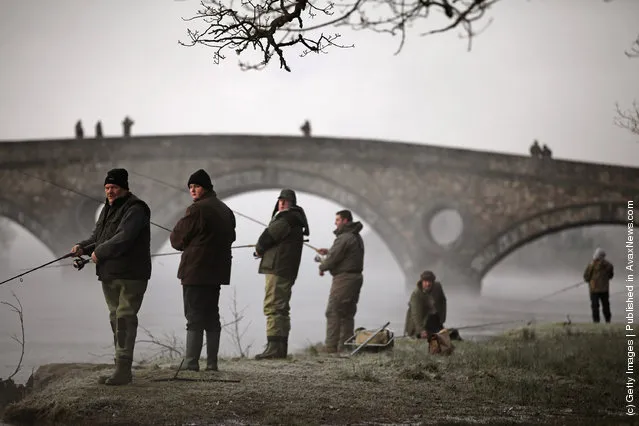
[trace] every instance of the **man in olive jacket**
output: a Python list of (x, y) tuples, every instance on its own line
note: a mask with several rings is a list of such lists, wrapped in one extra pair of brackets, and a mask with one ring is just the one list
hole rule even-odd
[(421, 275), (416, 287), (411, 295), (405, 321), (404, 335), (420, 338), (427, 338), (429, 334), (437, 333), (442, 329), (446, 319), (446, 307), (447, 301), (441, 283), (437, 282), (435, 274), (431, 271), (424, 271)]
[(610, 281), (614, 276), (614, 269), (612, 264), (605, 259), (606, 255), (605, 251), (597, 247), (593, 256), (593, 260), (587, 266), (584, 272), (583, 278), (589, 285), (589, 289), (593, 322), (600, 323), (599, 302), (601, 302), (604, 318), (606, 323), (611, 322), (611, 314), (609, 300), (609, 287)]
[(308, 222), (303, 209), (297, 205), (295, 192), (290, 189), (283, 189), (279, 196), (270, 222), (259, 238), (255, 248), (255, 256), (261, 258), (258, 273), (266, 275), (264, 307), (264, 313), (267, 318), (267, 345), (263, 353), (257, 355), (255, 359), (287, 358), (288, 338), (290, 327), (290, 300), (293, 286), (298, 274), (304, 240), (309, 234)]
[(327, 319), (325, 349), (327, 353), (341, 352), (344, 348), (344, 342), (354, 334), (354, 321), (361, 288), (363, 283), (364, 245), (360, 232), (364, 226), (359, 222), (353, 222), (352, 213), (348, 210), (342, 210), (336, 213), (334, 233), (336, 237), (330, 249), (318, 249), (319, 254), (326, 255), (319, 265), (319, 272), (322, 277), (327, 270), (333, 277), (325, 315)]
[(191, 175), (187, 183), (193, 202), (187, 209), (184, 217), (178, 221), (170, 235), (170, 241), (173, 248), (183, 252), (178, 270), (177, 278), (181, 279), (187, 333), (184, 369), (199, 372), (199, 361), (202, 348), (204, 331), (206, 331), (207, 353), (207, 370), (218, 371), (217, 360), (221, 330), (219, 311), (219, 301), (221, 285), (229, 285), (232, 261), (231, 246), (236, 238), (236, 221), (232, 211), (225, 203), (218, 199), (209, 175), (201, 168)]
[(110, 385), (123, 385), (132, 382), (131, 368), (138, 325), (138, 315), (151, 273), (150, 240), (150, 210), (147, 204), (129, 191), (128, 180), (128, 172), (124, 169), (112, 169), (107, 174), (104, 184), (106, 201), (90, 238), (76, 244), (71, 251), (78, 256), (90, 253), (92, 248), (91, 259), (96, 265), (96, 273), (100, 281), (108, 308), (110, 323), (114, 338), (116, 369), (112, 376), (101, 376), (98, 383)]

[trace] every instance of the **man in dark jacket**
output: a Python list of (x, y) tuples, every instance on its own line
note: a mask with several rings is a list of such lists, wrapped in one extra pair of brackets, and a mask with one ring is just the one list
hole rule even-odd
[(150, 240), (150, 210), (147, 204), (129, 191), (127, 170), (123, 169), (112, 169), (107, 174), (104, 184), (106, 200), (91, 237), (75, 245), (71, 251), (78, 256), (90, 252), (92, 261), (96, 264), (96, 273), (102, 284), (103, 291), (109, 312), (110, 323), (114, 338), (116, 370), (111, 377), (101, 376), (98, 382), (109, 385), (123, 385), (132, 382), (131, 368), (138, 323), (138, 315), (151, 273)]
[(203, 334), (206, 329), (207, 355), (207, 370), (217, 371), (217, 360), (221, 330), (219, 311), (219, 301), (221, 285), (230, 285), (230, 280), (232, 260), (231, 247), (236, 238), (236, 221), (232, 210), (216, 196), (210, 177), (204, 170), (200, 169), (191, 175), (188, 181), (188, 186), (193, 202), (187, 209), (184, 217), (178, 221), (170, 235), (170, 241), (173, 248), (183, 252), (177, 276), (182, 281), (184, 310), (187, 323), (186, 353), (184, 362), (186, 370), (199, 371), (199, 361), (203, 343)]
[(446, 319), (446, 309), (447, 301), (441, 283), (437, 282), (435, 274), (431, 271), (424, 271), (421, 275), (416, 287), (411, 295), (405, 321), (405, 335), (420, 338), (426, 338), (430, 335), (438, 332), (442, 329)]
[(604, 318), (606, 323), (611, 322), (611, 314), (609, 300), (609, 287), (610, 281), (614, 276), (614, 269), (612, 264), (605, 259), (606, 255), (605, 251), (597, 247), (593, 256), (593, 260), (587, 266), (584, 272), (583, 278), (589, 285), (589, 290), (593, 322), (600, 323), (599, 304), (601, 302)]
[(298, 274), (304, 240), (309, 234), (308, 222), (303, 209), (297, 205), (295, 192), (290, 189), (283, 189), (275, 206), (271, 221), (259, 238), (255, 248), (255, 256), (261, 258), (258, 273), (266, 275), (264, 307), (264, 313), (267, 318), (267, 346), (263, 353), (256, 356), (255, 359), (287, 358), (288, 338), (290, 327), (290, 301), (292, 289)]
[(321, 248), (317, 251), (322, 255), (326, 255), (319, 265), (319, 272), (322, 277), (327, 270), (333, 277), (326, 312), (327, 321), (325, 347), (327, 353), (341, 352), (347, 339), (354, 335), (354, 321), (361, 288), (363, 283), (364, 245), (360, 232), (364, 226), (359, 222), (353, 222), (352, 213), (348, 210), (342, 210), (336, 213), (334, 233), (336, 237), (330, 249)]

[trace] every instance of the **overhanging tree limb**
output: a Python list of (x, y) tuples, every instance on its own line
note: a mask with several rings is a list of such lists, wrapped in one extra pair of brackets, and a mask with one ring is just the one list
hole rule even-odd
[[(634, 134), (639, 136), (639, 106), (636, 101), (632, 103), (632, 107), (625, 110), (622, 110), (618, 104), (616, 104), (616, 111), (617, 113), (614, 122), (617, 126), (628, 130)], [(639, 58), (639, 34), (628, 51), (627, 49), (625, 52), (626, 56), (630, 58)]]
[(356, 30), (369, 30), (401, 37), (397, 54), (402, 49), (407, 30), (415, 24), (423, 22), (434, 23), (437, 15), (441, 18), (436, 26), (420, 35), (428, 35), (446, 32), (461, 28), (468, 41), (470, 50), (472, 37), (478, 33), (474, 28), (475, 23), (483, 19), (488, 8), (500, 0), (357, 0), (353, 2), (346, 0), (209, 0), (201, 2), (201, 8), (191, 17), (184, 21), (201, 23), (202, 29), (187, 29), (188, 42), (178, 42), (185, 46), (202, 45), (214, 49), (215, 61), (226, 59), (226, 50), (234, 50), (238, 56), (247, 56), (249, 49), (261, 56), (260, 60), (240, 61), (242, 69), (261, 69), (277, 54), (281, 68), (290, 71), (284, 52), (296, 47), (300, 49), (299, 56), (303, 57), (310, 53), (320, 53), (331, 47), (348, 48), (354, 45), (337, 44), (336, 40), (342, 36), (333, 30), (344, 26)]

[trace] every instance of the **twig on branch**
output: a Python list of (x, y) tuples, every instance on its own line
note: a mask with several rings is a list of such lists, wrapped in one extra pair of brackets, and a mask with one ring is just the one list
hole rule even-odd
[(616, 103), (616, 110), (617, 114), (614, 120), (615, 124), (620, 127), (626, 129), (635, 134), (639, 136), (639, 106), (636, 101), (632, 103), (632, 107), (624, 111)]
[(183, 353), (177, 338), (175, 335), (170, 336), (166, 335), (160, 338), (155, 337), (151, 331), (141, 326), (138, 327), (147, 335), (148, 339), (144, 339), (136, 340), (136, 343), (145, 343), (154, 345), (160, 348), (157, 352), (152, 355), (151, 359), (158, 358), (165, 358), (172, 359), (181, 357)]
[(21, 331), (21, 337), (19, 338), (15, 335), (10, 336), (21, 346), (21, 354), (17, 365), (13, 373), (5, 380), (7, 381), (11, 379), (21, 370), (22, 364), (24, 358), (25, 340), (24, 322), (23, 313), (23, 307), (19, 299), (13, 291), (12, 294), (15, 299), (16, 299), (17, 305), (6, 301), (0, 301), (0, 303), (10, 307), (17, 314), (19, 318)]
[(639, 34), (636, 39), (630, 48), (630, 49), (625, 52), (626, 56), (630, 58), (638, 58), (639, 56)]
[[(338, 33), (326, 35), (322, 30), (332, 27), (346, 26), (356, 30), (366, 30), (400, 36), (400, 44), (396, 54), (400, 52), (405, 41), (407, 28), (426, 20), (433, 22), (431, 14), (435, 12), (446, 19), (446, 23), (425, 32), (421, 35), (437, 34), (460, 28), (468, 39), (468, 47), (470, 51), (472, 36), (479, 34), (472, 26), (484, 17), (486, 11), (499, 0), (354, 0), (252, 0), (212, 0), (201, 2), (201, 7), (193, 17), (183, 19), (190, 22), (198, 21), (204, 24), (201, 30), (187, 29), (188, 42), (178, 41), (183, 46), (203, 45), (214, 49), (214, 63), (226, 58), (225, 53), (229, 49), (235, 51), (238, 56), (245, 55), (249, 47), (263, 58), (257, 62), (240, 61), (241, 69), (260, 69), (266, 66), (275, 55), (279, 58), (280, 68), (291, 71), (284, 56), (284, 50), (297, 46), (302, 49), (301, 57), (311, 53), (325, 53), (328, 47), (348, 48), (355, 46), (338, 44), (333, 41), (342, 36)], [(312, 21), (313, 25), (304, 27), (306, 21)]]
[[(244, 318), (244, 312), (248, 306), (244, 307), (241, 311), (238, 311), (237, 306), (237, 299), (236, 290), (234, 287), (231, 309), (231, 313), (233, 320), (222, 325), (222, 329), (229, 334), (241, 358), (245, 358), (249, 356), (249, 351), (253, 343), (247, 345), (243, 345), (242, 340), (248, 329), (250, 322), (240, 332), (240, 323)], [(233, 325), (232, 330), (227, 329), (229, 325)]]

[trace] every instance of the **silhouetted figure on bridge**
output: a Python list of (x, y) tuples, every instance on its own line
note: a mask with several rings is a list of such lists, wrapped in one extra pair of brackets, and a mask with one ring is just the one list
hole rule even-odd
[(79, 120), (76, 122), (75, 129), (75, 138), (78, 139), (83, 139), (84, 135), (84, 133), (82, 125), (81, 120)]
[(305, 137), (310, 137), (311, 135), (311, 126), (309, 121), (307, 119), (302, 126), (301, 125), (300, 129)]
[(95, 130), (95, 135), (96, 139), (102, 139), (103, 137), (103, 133), (101, 121), (99, 121), (96, 123)]
[(534, 140), (534, 142), (531, 146), (530, 149), (530, 153), (532, 157), (536, 158), (540, 158), (542, 155), (542, 150), (537, 140)]
[(123, 129), (123, 134), (125, 138), (129, 138), (131, 135), (131, 128), (134, 123), (134, 122), (130, 117), (126, 116), (122, 123)]
[(546, 158), (550, 159), (552, 156), (552, 152), (546, 144), (544, 144), (542, 148), (542, 152), (541, 156), (544, 158)]

